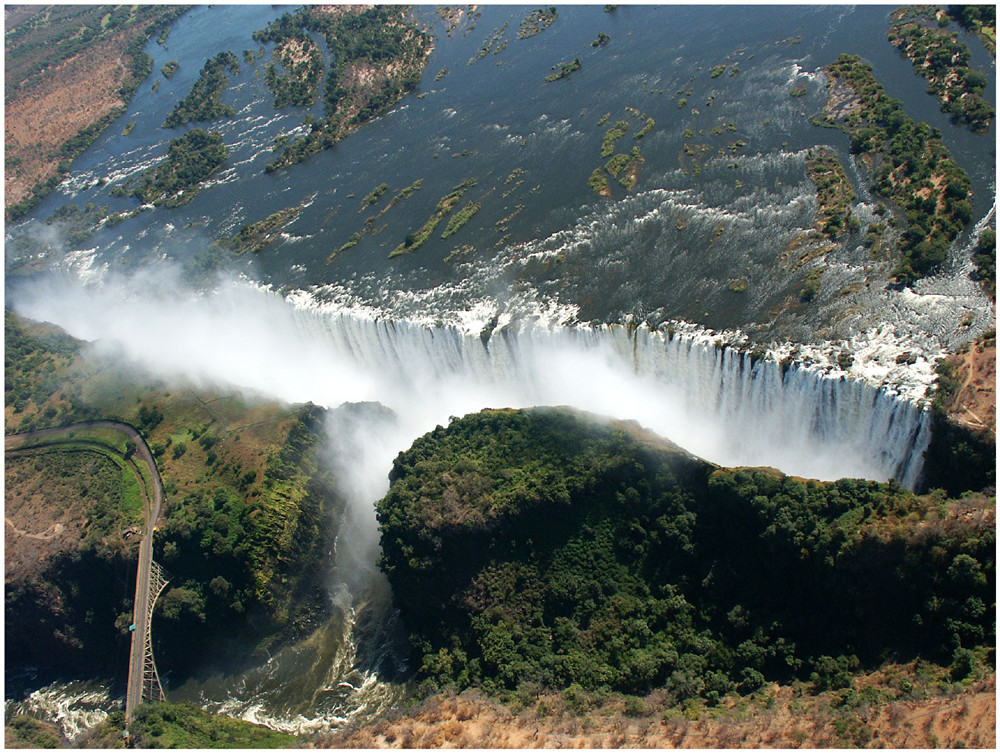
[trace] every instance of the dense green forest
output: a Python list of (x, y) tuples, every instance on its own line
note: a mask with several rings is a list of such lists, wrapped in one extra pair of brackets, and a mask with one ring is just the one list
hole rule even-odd
[(848, 86), (858, 98), (856, 104), (841, 122), (828, 115), (822, 123), (842, 127), (850, 134), (852, 151), (875, 161), (871, 164), (874, 192), (892, 201), (905, 214), (906, 226), (899, 243), (901, 260), (892, 275), (906, 285), (936, 271), (947, 257), (950, 245), (972, 220), (971, 184), (964, 170), (956, 164), (941, 140), (941, 133), (924, 123), (916, 123), (903, 110), (901, 101), (887, 95), (874, 76), (870, 65), (854, 55), (841, 55), (827, 70), (837, 83)]
[[(561, 409), (488, 411), (454, 420), (419, 439), (393, 463), (390, 492), (378, 505), (385, 568), (412, 639), (415, 666), (425, 689), (478, 686), (490, 691), (569, 687), (637, 693), (665, 687), (678, 700), (701, 697), (711, 702), (732, 691), (747, 693), (771, 681), (806, 678), (818, 689), (849, 686), (853, 670), (917, 656), (951, 666), (957, 678), (991, 656), (995, 575), (992, 500), (977, 496), (963, 501), (918, 498), (897, 485), (847, 479), (828, 484), (792, 478), (768, 469), (719, 469), (629, 425), (600, 423)], [(960, 523), (960, 513), (979, 523)]]

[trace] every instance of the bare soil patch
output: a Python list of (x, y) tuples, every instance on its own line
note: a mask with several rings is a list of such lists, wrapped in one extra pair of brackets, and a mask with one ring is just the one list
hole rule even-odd
[(49, 561), (57, 554), (78, 549), (87, 535), (89, 523), (87, 512), (93, 503), (88, 492), (88, 478), (102, 471), (107, 472), (110, 462), (96, 453), (76, 453), (79, 466), (80, 479), (60, 479), (54, 482), (46, 477), (45, 469), (52, 456), (42, 453), (19, 455), (8, 455), (5, 460), (5, 525), (4, 534), (5, 584), (30, 581), (44, 572)]
[(955, 367), (956, 377), (961, 386), (955, 396), (947, 403), (948, 416), (958, 423), (979, 430), (987, 429), (994, 437), (996, 428), (996, 386), (997, 382), (996, 367), (997, 352), (995, 341), (988, 345), (977, 343), (973, 344), (964, 351), (949, 357), (947, 360)]

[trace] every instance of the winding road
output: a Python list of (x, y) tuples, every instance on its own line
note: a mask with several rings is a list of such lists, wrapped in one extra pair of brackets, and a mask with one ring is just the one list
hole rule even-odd
[[(122, 422), (99, 420), (5, 436), (5, 452), (17, 452), (49, 448), (59, 444), (95, 445), (123, 459), (133, 467), (143, 493), (146, 515), (144, 534), (140, 544), (134, 604), (133, 623), (125, 708), (127, 724), (131, 720), (134, 709), (142, 702), (144, 671), (148, 625), (153, 536), (160, 514), (164, 498), (163, 484), (151, 452), (143, 437), (135, 427)], [(82, 437), (69, 437), (71, 433), (94, 429), (108, 429), (125, 434), (135, 447), (135, 454), (128, 457), (99, 442)], [(144, 477), (134, 462), (136, 457), (147, 466), (153, 487), (151, 496)]]

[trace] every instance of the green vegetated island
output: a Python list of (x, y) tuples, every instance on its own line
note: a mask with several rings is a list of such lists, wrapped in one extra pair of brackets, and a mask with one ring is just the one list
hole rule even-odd
[(231, 51), (225, 51), (208, 60), (201, 70), (198, 78), (185, 98), (178, 103), (162, 125), (166, 128), (174, 128), (190, 122), (209, 121), (220, 117), (233, 115), (235, 111), (232, 107), (223, 103), (221, 97), (229, 85), (229, 74), (239, 75), (241, 69), (238, 58)]
[(902, 283), (909, 283), (934, 272), (947, 257), (950, 245), (972, 220), (971, 185), (965, 171), (955, 163), (941, 139), (941, 133), (924, 123), (917, 123), (904, 112), (901, 101), (887, 95), (873, 74), (871, 67), (857, 56), (842, 55), (826, 69), (831, 79), (829, 100), (818, 124), (841, 128), (849, 133), (853, 152), (868, 172), (874, 192), (900, 209), (895, 224), (906, 222), (898, 243), (900, 260), (892, 275)]
[[(943, 9), (932, 6), (904, 6), (893, 12), (891, 25), (888, 32), (888, 40), (901, 50), (913, 64), (915, 71), (929, 82), (928, 91), (939, 99), (943, 111), (951, 114), (953, 121), (965, 123), (972, 130), (979, 133), (987, 133), (996, 111), (982, 96), (988, 80), (985, 74), (969, 66), (971, 54), (968, 45), (959, 41), (956, 33), (947, 29), (951, 16)], [(995, 28), (995, 6), (984, 6), (980, 14), (987, 27)]]
[(310, 121), (310, 132), (286, 145), (279, 156), (265, 167), (270, 171), (299, 162), (310, 155), (332, 146), (369, 120), (385, 112), (418, 83), (424, 64), (433, 47), (432, 37), (416, 26), (403, 6), (380, 6), (342, 10), (307, 6), (292, 14), (286, 14), (263, 30), (254, 33), (254, 39), (261, 42), (275, 42), (278, 59), (286, 71), (287, 79), (278, 78), (277, 73), (268, 76), (276, 96), (275, 107), (310, 99), (317, 84), (322, 57), (303, 41), (306, 31), (323, 35), (332, 59), (323, 88), (324, 117)]

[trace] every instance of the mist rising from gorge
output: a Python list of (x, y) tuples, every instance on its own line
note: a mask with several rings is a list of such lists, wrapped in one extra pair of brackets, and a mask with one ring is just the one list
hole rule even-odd
[(111, 276), (100, 285), (84, 286), (78, 279), (51, 276), (22, 285), (10, 293), (10, 303), (19, 314), (59, 325), (103, 354), (111, 353), (158, 376), (209, 386), (240, 389), (248, 394), (292, 403), (310, 401), (333, 409), (345, 402), (378, 402), (395, 412), (397, 421), (371, 436), (354, 425), (349, 448), (368, 443), (349, 466), (356, 498), (376, 499), (384, 490), (392, 457), (420, 435), (453, 417), (486, 408), (566, 405), (614, 418), (635, 420), (695, 454), (722, 465), (768, 465), (794, 475), (824, 479), (861, 477), (885, 480), (893, 476), (913, 485), (920, 466), (919, 452), (928, 434), (920, 409), (859, 382), (827, 379), (800, 369), (783, 370), (775, 363), (752, 364), (735, 352), (645, 331), (633, 334), (617, 329), (515, 327), (493, 333), (488, 343), (453, 329), (366, 318), (342, 312), (298, 309), (280, 296), (239, 280), (220, 280), (211, 293), (198, 293), (183, 284), (174, 269), (164, 264), (129, 277)]

